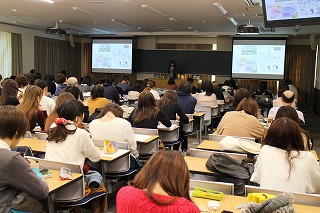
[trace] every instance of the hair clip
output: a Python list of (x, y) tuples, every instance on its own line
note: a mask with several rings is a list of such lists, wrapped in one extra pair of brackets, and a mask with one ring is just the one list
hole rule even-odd
[(67, 124), (68, 122), (69, 121), (64, 118), (57, 118), (55, 119), (55, 123), (56, 125), (63, 124)]

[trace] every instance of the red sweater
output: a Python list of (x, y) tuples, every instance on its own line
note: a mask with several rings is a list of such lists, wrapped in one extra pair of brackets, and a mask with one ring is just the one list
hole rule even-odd
[[(152, 202), (147, 196), (145, 191), (136, 188), (132, 186), (125, 186), (120, 189), (117, 195), (116, 201), (117, 213), (151, 213), (155, 212), (176, 213), (199, 213), (200, 211), (196, 205), (185, 198), (180, 197), (176, 201), (169, 205), (160, 206)], [(164, 201), (172, 199), (172, 196), (168, 196), (157, 194), (155, 194), (155, 198), (161, 201)]]

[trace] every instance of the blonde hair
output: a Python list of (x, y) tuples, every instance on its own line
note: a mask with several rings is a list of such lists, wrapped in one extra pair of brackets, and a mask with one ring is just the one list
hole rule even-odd
[(42, 90), (40, 87), (36, 86), (29, 86), (25, 91), (22, 102), (17, 106), (27, 117), (29, 121), (33, 120), (33, 121), (37, 119), (37, 113), (39, 106), (40, 99), (42, 98)]

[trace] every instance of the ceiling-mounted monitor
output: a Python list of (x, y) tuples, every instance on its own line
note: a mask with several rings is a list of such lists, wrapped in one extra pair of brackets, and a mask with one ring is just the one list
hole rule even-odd
[(126, 39), (122, 38), (111, 38), (109, 39), (92, 39), (92, 72), (97, 73), (132, 73), (132, 50), (133, 38)]
[(262, 0), (264, 15), (265, 26), (268, 27), (294, 26), (299, 25), (315, 25), (320, 24), (320, 1), (316, 0)]
[(275, 79), (279, 80), (284, 79), (285, 56), (286, 44), (286, 38), (261, 38), (259, 37), (255, 38), (250, 37), (246, 38), (233, 38), (232, 63), (232, 78), (259, 79)]

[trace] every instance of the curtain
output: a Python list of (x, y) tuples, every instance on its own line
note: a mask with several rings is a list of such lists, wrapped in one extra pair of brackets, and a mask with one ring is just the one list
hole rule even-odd
[(91, 68), (92, 52), (92, 44), (90, 43), (84, 43), (84, 76), (86, 76), (90, 74), (91, 74)]
[(22, 35), (20, 34), (15, 33), (11, 33), (11, 37), (12, 53), (12, 75), (17, 75), (24, 72), (22, 67), (23, 65), (22, 54)]
[(285, 78), (288, 78), (292, 80), (293, 84), (297, 89), (299, 94), (298, 104), (312, 104), (314, 76), (315, 71), (316, 51), (311, 50), (310, 45), (288, 45), (286, 51), (285, 74)]
[(12, 68), (12, 52), (11, 37), (11, 33), (5, 32), (0, 32), (0, 74), (1, 74), (3, 78), (9, 77), (11, 76)]
[(67, 75), (76, 76), (80, 81), (81, 73), (81, 44), (76, 42), (75, 43), (75, 47), (71, 47), (69, 41), (58, 40), (47, 38), (39, 37), (35, 37), (35, 56), (34, 67), (36, 71), (41, 73), (44, 76), (48, 74), (52, 74), (55, 75), (62, 70), (67, 70)]
[(212, 50), (213, 45), (211, 44), (181, 44), (163, 43), (158, 43), (157, 45), (157, 49), (172, 49), (189, 50)]

